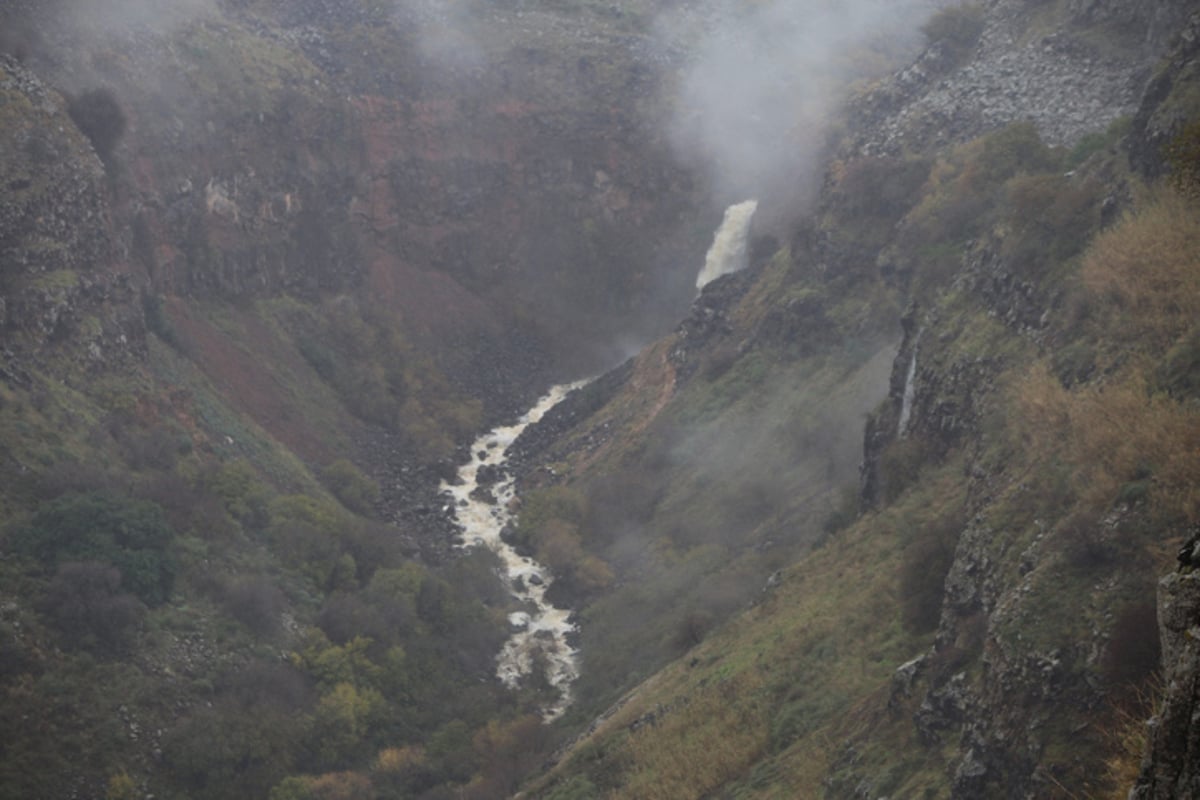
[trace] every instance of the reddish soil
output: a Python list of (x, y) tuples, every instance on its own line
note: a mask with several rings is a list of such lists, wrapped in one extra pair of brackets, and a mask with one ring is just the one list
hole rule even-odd
[(282, 443), (310, 462), (325, 463), (333, 458), (328, 442), (318, 434), (318, 427), (305, 417), (302, 407), (290, 399), (288, 387), (263, 366), (272, 363), (301, 375), (308, 369), (290, 347), (285, 346), (263, 322), (247, 312), (227, 309), (247, 336), (238, 342), (195, 313), (195, 307), (178, 298), (170, 298), (166, 308), (172, 323), (192, 348), (192, 358), (209, 379), (219, 394)]

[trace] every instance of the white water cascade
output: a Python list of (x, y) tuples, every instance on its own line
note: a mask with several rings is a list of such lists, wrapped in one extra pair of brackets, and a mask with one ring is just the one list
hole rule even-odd
[(902, 402), (900, 415), (897, 427), (897, 436), (902, 439), (907, 437), (907, 430), (912, 411), (912, 407), (915, 397), (915, 380), (920, 339), (924, 330), (918, 332), (913, 344), (913, 350), (906, 376), (905, 384), (902, 396)]
[(746, 267), (747, 255), (747, 245), (752, 219), (757, 209), (758, 201), (752, 199), (727, 207), (723, 220), (706, 255), (705, 263), (696, 280), (697, 290), (721, 275), (738, 271)]
[(544, 669), (547, 682), (559, 692), (559, 700), (543, 711), (544, 719), (550, 721), (560, 716), (571, 703), (570, 686), (578, 676), (577, 651), (567, 642), (567, 636), (577, 628), (569, 619), (571, 612), (553, 606), (544, 598), (552, 580), (547, 569), (530, 558), (522, 556), (501, 538), (501, 532), (513, 519), (514, 477), (506, 473), (489, 488), (491, 498), (478, 491), (480, 472), (484, 467), (504, 468), (508, 449), (526, 427), (536, 422), (572, 390), (581, 386), (582, 382), (554, 387), (531, 409), (513, 425), (496, 428), (480, 437), (472, 444), (470, 461), (458, 469), (456, 484), (442, 482), (441, 491), (453, 497), (452, 514), (463, 531), (463, 547), (487, 546), (497, 554), (505, 570), (504, 578), (512, 595), (531, 610), (514, 612), (508, 617), (514, 631), (497, 658), (497, 676), (507, 687), (516, 688), (522, 679), (539, 667)]

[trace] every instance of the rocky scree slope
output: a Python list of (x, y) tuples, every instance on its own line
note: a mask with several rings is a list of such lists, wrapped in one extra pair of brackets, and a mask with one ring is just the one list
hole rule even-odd
[(865, 154), (895, 154), (920, 143), (940, 146), (970, 138), (1010, 122), (1032, 120), (1047, 143), (1069, 146), (1136, 108), (1149, 70), (1174, 35), (1185, 25), (1189, 10), (1186, 4), (1170, 2), (1052, 2), (1033, 7), (1029, 3), (992, 0), (952, 8), (937, 40), (914, 63), (865, 93), (853, 106), (849, 121), (853, 132), (846, 143)]

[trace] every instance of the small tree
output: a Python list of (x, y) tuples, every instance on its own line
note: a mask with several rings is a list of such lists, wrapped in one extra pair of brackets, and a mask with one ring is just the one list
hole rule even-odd
[(61, 565), (55, 577), (51, 582), (41, 606), (42, 610), (65, 637), (68, 645), (93, 650), (120, 652), (130, 645), (143, 614), (143, 607), (133, 596), (120, 592), (121, 574), (117, 569), (109, 565), (94, 562), (74, 562)]

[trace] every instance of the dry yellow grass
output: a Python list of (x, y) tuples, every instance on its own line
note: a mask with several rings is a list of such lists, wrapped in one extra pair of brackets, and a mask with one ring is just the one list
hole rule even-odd
[(1145, 337), (1156, 346), (1165, 347), (1192, 326), (1200, 316), (1200, 204), (1171, 189), (1163, 188), (1154, 191), (1140, 204), (1140, 208), (1109, 230), (1097, 236), (1085, 256), (1083, 270), (1084, 285), (1115, 303), (1121, 313), (1121, 324), (1132, 334)]
[(1018, 415), (1014, 422), (1026, 442), (1036, 443), (1044, 457), (1063, 459), (1073, 467), (1072, 481), (1082, 501), (1099, 508), (1113, 502), (1120, 487), (1147, 469), (1152, 476), (1151, 497), (1161, 507), (1193, 521), (1200, 518), (1200, 410), (1161, 394), (1151, 393), (1141, 370), (1131, 368), (1102, 385), (1089, 385), (1073, 391), (1065, 389), (1044, 364), (1039, 364), (1018, 382), (1014, 400)]
[(631, 736), (627, 746), (639, 756), (626, 786), (611, 796), (633, 800), (678, 800), (701, 797), (743, 774), (764, 753), (768, 738), (769, 706), (761, 677), (748, 670), (730, 679), (709, 685), (691, 695), (683, 707), (670, 710), (659, 724), (641, 728)]

